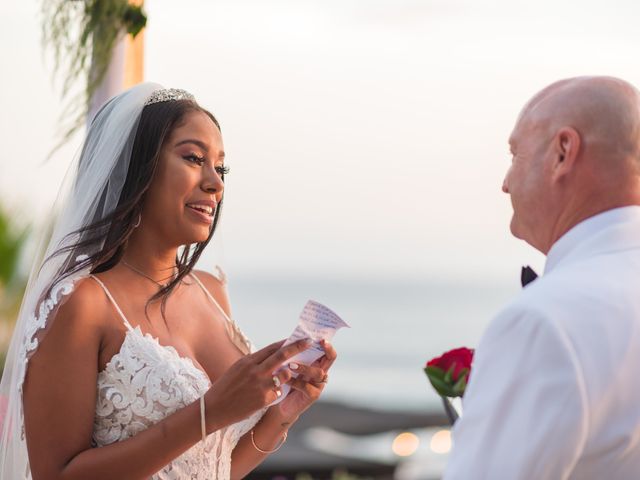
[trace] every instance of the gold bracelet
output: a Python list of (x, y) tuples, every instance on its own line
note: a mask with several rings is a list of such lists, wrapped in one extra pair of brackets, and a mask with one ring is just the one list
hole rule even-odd
[(257, 446), (254, 439), (254, 430), (252, 429), (250, 433), (251, 435), (251, 441), (255, 449), (261, 453), (266, 454), (270, 454), (275, 452), (280, 449), (285, 442), (287, 438), (287, 432), (285, 431), (283, 435), (282, 439), (279, 443), (274, 449), (270, 450), (264, 450)]

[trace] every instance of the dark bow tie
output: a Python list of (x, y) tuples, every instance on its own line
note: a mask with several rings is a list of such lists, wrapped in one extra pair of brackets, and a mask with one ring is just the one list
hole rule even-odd
[(530, 267), (526, 266), (521, 268), (521, 281), (522, 287), (524, 287), (531, 282), (535, 280), (538, 276), (534, 270)]

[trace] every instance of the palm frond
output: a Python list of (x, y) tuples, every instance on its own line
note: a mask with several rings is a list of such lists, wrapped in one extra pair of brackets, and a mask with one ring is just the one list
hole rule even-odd
[[(119, 40), (125, 35), (130, 34), (134, 37), (145, 27), (147, 18), (141, 6), (132, 5), (126, 0), (42, 0), (42, 39), (43, 47), (52, 51), (54, 64), (53, 71), (54, 77), (62, 77), (61, 94), (66, 103), (61, 116), (59, 130), (60, 140), (53, 150), (57, 150), (84, 124), (89, 108), (91, 99), (106, 75), (114, 48)], [(73, 94), (74, 88), (80, 83), (80, 93)]]

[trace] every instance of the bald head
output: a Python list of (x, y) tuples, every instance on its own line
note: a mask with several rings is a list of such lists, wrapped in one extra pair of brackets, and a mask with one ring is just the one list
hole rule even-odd
[(533, 122), (549, 135), (553, 135), (562, 127), (572, 127), (580, 134), (583, 150), (590, 155), (601, 159), (603, 166), (613, 167), (612, 161), (627, 159), (634, 166), (640, 169), (640, 94), (636, 88), (627, 82), (613, 77), (579, 77), (559, 81), (549, 86), (532, 98), (524, 108), (520, 116), (520, 122)]
[(512, 232), (545, 253), (558, 238), (579, 222), (603, 211), (627, 205), (640, 205), (640, 94), (637, 89), (625, 81), (609, 77), (579, 77), (556, 82), (535, 95), (522, 110), (510, 139), (513, 161), (503, 184), (503, 191), (510, 194), (514, 212), (511, 225)]

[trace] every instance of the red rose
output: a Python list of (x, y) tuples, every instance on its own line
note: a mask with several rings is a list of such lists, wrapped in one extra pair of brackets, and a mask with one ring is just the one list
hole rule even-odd
[(462, 347), (447, 352), (442, 355), (431, 360), (425, 365), (425, 372), (433, 386), (440, 395), (449, 397), (462, 396), (467, 385), (473, 359), (473, 349)]
[(464, 347), (454, 349), (444, 353), (444, 354), (429, 361), (426, 366), (434, 366), (438, 367), (446, 372), (453, 366), (452, 377), (454, 381), (457, 381), (462, 370), (466, 369), (470, 370), (473, 358), (474, 350)]

